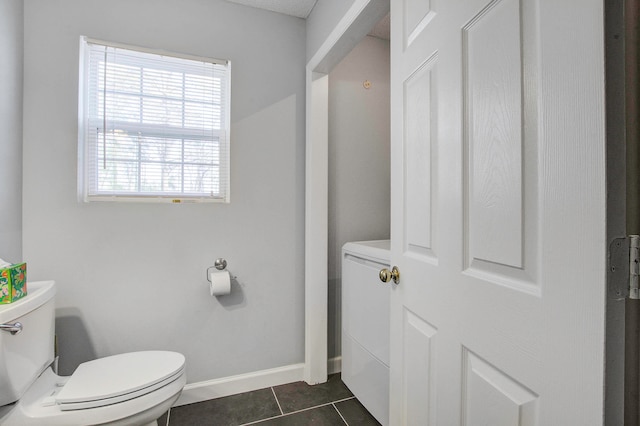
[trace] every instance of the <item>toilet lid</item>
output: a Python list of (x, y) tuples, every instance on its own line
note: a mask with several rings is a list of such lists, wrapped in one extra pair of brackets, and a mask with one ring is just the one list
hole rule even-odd
[(76, 370), (56, 396), (56, 401), (61, 410), (68, 410), (98, 407), (128, 400), (143, 395), (161, 387), (181, 376), (184, 370), (185, 358), (181, 353), (162, 351), (144, 351), (115, 355), (83, 363)]

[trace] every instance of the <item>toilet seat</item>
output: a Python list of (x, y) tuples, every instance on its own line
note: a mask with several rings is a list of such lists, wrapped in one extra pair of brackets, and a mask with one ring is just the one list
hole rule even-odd
[(175, 380), (156, 390), (122, 402), (89, 409), (63, 410), (53, 401), (49, 404), (42, 404), (44, 400), (56, 393), (67, 378), (56, 375), (51, 368), (47, 368), (44, 372), (15, 404), (11, 404), (0, 408), (0, 426), (79, 426), (94, 425), (127, 426), (145, 424), (152, 422), (168, 410), (177, 400), (186, 382), (186, 376), (185, 369)]
[(175, 352), (155, 351), (143, 351), (116, 355), (103, 358), (81, 364), (55, 396), (55, 402), (59, 409), (63, 411), (77, 410), (100, 407), (120, 403), (152, 392), (176, 380), (182, 376), (185, 364), (185, 359), (183, 355)]

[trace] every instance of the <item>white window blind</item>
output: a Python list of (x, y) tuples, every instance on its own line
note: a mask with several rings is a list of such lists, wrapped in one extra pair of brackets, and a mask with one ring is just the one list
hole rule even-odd
[(80, 103), (80, 187), (85, 201), (126, 199), (161, 201), (229, 201), (229, 108), (230, 66), (227, 61), (188, 57), (179, 57), (164, 53), (158, 53), (82, 39)]

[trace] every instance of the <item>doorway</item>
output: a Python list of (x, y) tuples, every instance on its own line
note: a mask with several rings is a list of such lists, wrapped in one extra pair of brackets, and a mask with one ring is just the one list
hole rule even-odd
[(306, 71), (306, 140), (305, 183), (305, 353), (304, 380), (311, 385), (327, 381), (328, 347), (328, 190), (329, 177), (328, 162), (328, 123), (329, 73), (382, 18), (389, 13), (389, 2), (385, 0), (355, 0), (352, 5), (329, 35), (323, 44), (307, 64)]
[(328, 285), (328, 344), (329, 372), (338, 371), (341, 357), (341, 250), (345, 242), (390, 239), (390, 211), (389, 207), (390, 189), (390, 122), (389, 37), (382, 32), (373, 32), (365, 36), (343, 60), (332, 69), (328, 76)]

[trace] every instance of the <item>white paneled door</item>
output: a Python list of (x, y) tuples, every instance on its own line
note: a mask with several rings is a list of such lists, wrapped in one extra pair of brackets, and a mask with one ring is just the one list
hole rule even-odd
[(393, 285), (391, 311), (391, 424), (428, 425), (544, 426), (601, 425), (603, 416), (605, 272), (606, 268), (603, 1), (589, 0), (392, 0), (391, 74), (392, 136), (392, 263), (400, 267), (400, 283)]

